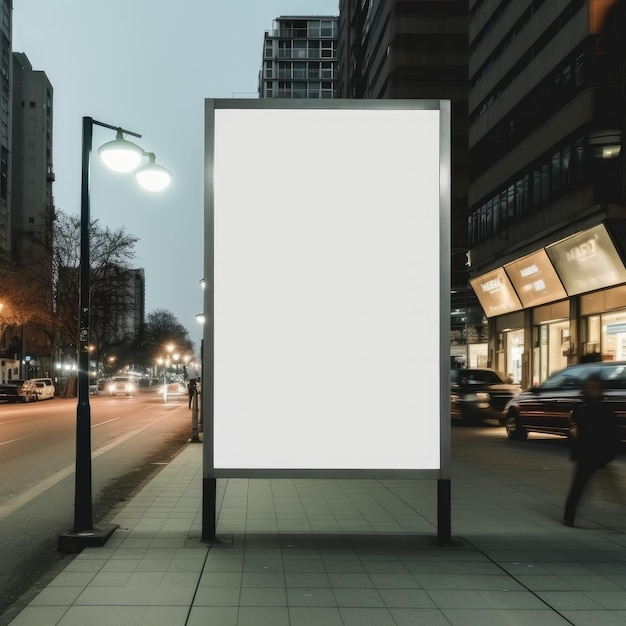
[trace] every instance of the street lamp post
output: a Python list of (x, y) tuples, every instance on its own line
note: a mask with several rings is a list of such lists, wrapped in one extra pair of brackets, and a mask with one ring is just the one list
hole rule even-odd
[[(123, 138), (123, 134), (141, 138), (140, 134), (101, 122), (89, 117), (82, 117), (82, 174), (81, 178), (80, 249), (79, 333), (78, 344), (78, 394), (76, 432), (76, 461), (75, 484), (74, 521), (73, 529), (59, 536), (58, 549), (62, 552), (80, 552), (85, 546), (103, 546), (117, 526), (111, 525), (93, 528), (91, 447), (91, 414), (89, 392), (90, 269), (90, 167), (93, 144), (93, 127), (97, 126), (116, 131), (116, 139), (100, 147), (98, 151), (106, 165), (115, 171), (123, 173), (135, 172), (138, 181), (146, 190), (159, 191), (165, 188), (171, 179), (171, 172), (156, 164), (154, 154), (146, 152), (135, 144)], [(145, 156), (150, 161), (141, 167), (141, 161)]]

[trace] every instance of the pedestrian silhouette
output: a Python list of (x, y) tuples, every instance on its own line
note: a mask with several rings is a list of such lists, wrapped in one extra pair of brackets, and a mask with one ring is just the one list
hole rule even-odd
[(604, 401), (602, 380), (598, 374), (592, 374), (584, 382), (582, 392), (582, 403), (575, 407), (571, 414), (571, 459), (576, 462), (576, 466), (570, 490), (566, 502), (563, 523), (568, 526), (574, 526), (577, 506), (586, 485), (597, 469), (603, 468), (616, 456), (619, 439), (616, 416)]
[(196, 380), (191, 378), (188, 382), (188, 408), (191, 409), (192, 401), (194, 396), (196, 392)]

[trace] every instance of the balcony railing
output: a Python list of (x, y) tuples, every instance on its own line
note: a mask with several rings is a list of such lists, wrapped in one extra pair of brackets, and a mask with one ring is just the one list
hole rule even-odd
[(276, 90), (276, 98), (301, 99), (332, 99), (336, 97), (336, 90), (312, 91), (304, 89), (290, 89), (286, 90)]
[[(306, 70), (295, 69), (291, 70), (278, 70), (278, 79), (297, 80), (333, 80), (337, 78), (337, 72), (334, 70)], [(273, 77), (266, 73), (265, 77), (269, 79)], [(271, 70), (268, 74), (272, 74)]]
[(327, 61), (331, 61), (336, 60), (337, 54), (335, 50), (305, 49), (297, 49), (279, 49), (277, 56), (275, 52), (271, 54), (266, 54), (265, 58), (274, 58), (276, 57), (286, 59), (300, 59), (304, 60), (309, 59), (321, 59)]
[(285, 28), (281, 29), (275, 29), (270, 31), (266, 31), (267, 35), (278, 38), (293, 39), (322, 38), (332, 38), (337, 36), (337, 28), (320, 28), (298, 28), (294, 29)]

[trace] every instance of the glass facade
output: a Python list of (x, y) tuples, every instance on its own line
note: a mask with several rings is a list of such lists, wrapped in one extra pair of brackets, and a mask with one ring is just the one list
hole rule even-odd
[(589, 316), (587, 319), (587, 356), (595, 355), (598, 358), (604, 361), (626, 361), (626, 309), (621, 311), (599, 315)]

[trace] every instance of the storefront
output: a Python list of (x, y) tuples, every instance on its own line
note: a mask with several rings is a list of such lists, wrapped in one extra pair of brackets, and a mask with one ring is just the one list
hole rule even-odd
[(569, 364), (573, 345), (571, 338), (570, 305), (569, 301), (565, 300), (560, 302), (535, 308), (533, 312), (533, 328), (532, 385), (538, 385), (554, 372), (564, 368)]
[(496, 339), (494, 358), (489, 365), (506, 378), (521, 385), (524, 375), (523, 367), (525, 359), (525, 346), (524, 311), (519, 311), (511, 314), (501, 316), (494, 320), (494, 332)]
[(582, 296), (580, 304), (583, 334), (583, 357), (587, 360), (607, 360), (626, 361), (626, 285), (605, 290)]
[(539, 384), (556, 371), (582, 360), (626, 360), (626, 268), (615, 242), (620, 240), (622, 226), (611, 232), (606, 224), (602, 223), (512, 261), (487, 273), (474, 278), (470, 282), (489, 320), (489, 338), (488, 365), (526, 387)]

